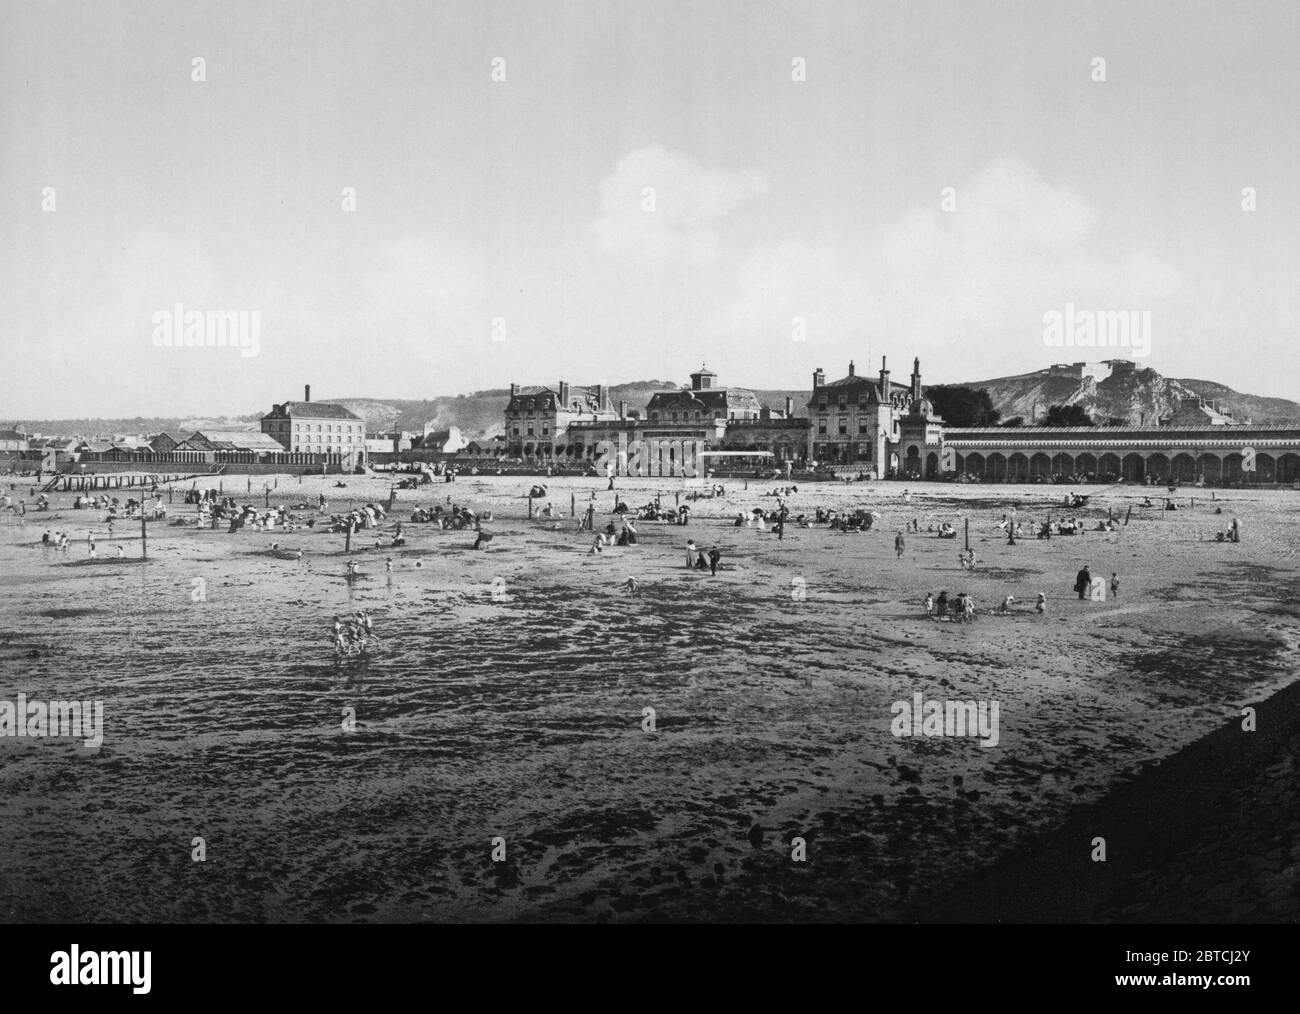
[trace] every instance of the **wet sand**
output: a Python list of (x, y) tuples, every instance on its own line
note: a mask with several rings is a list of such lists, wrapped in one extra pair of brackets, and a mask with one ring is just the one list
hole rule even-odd
[[(1135, 509), (1125, 529), (1009, 545), (993, 525), (1015, 503), (1023, 520), (1076, 515), (1090, 524), (1163, 492), (1125, 487), (965, 486), (884, 484), (806, 485), (788, 501), (794, 514), (820, 506), (878, 509), (883, 520), (867, 534), (787, 527), (785, 537), (730, 525), (736, 511), (776, 504), (758, 484), (726, 481), (727, 498), (696, 501), (688, 527), (640, 523), (640, 544), (593, 556), (567, 509), (595, 492), (602, 527), (614, 500), (598, 480), (467, 477), (401, 492), (379, 535), (404, 518), (405, 549), (376, 549), (374, 531), (353, 537), (361, 578), (345, 581), (343, 535), (205, 531), (151, 523), (148, 562), (115, 561), (114, 542), (98, 537), (99, 560), (87, 561), (86, 529), (106, 533), (100, 512), (73, 511), (65, 494), (50, 514), (0, 519), (0, 699), (103, 699), (105, 744), (93, 752), (65, 740), (0, 739), (0, 917), (8, 921), (893, 920), (1008, 917), (977, 900), (983, 879), (1050, 853), (1051, 837), (1125, 790), (1155, 800), (1154, 769), (1296, 680), (1299, 493), (1279, 491), (1179, 491), (1180, 511)], [(891, 703), (923, 698), (1000, 702), (999, 744), (985, 749), (972, 737), (894, 737)], [(282, 479), (270, 503), (388, 500), (386, 479)], [(472, 551), (473, 534), (406, 522), (413, 507), (447, 498), (497, 515), (488, 551)], [(332, 615), (369, 608), (381, 643), (373, 658), (335, 664), (328, 639)], [(1269, 849), (1251, 889), (1265, 896), (1244, 918), (1286, 919), (1295, 878)], [(914, 516), (927, 525), (969, 518), (978, 571), (958, 570), (956, 542), (911, 533), (897, 561), (893, 534)], [(1191, 899), (1235, 875), (1238, 853), (1218, 855), (1208, 842), (1180, 875)], [(941, 589), (972, 592), (983, 615), (970, 626), (926, 620), (920, 600)], [(1096, 577), (1121, 576), (1119, 600), (1078, 602), (1071, 588), (1083, 562)], [(618, 493), (634, 505), (684, 489), (677, 480), (620, 480)], [(724, 553), (717, 577), (684, 568), (686, 538)], [(529, 521), (524, 491), (542, 481), (565, 518)], [(1099, 898), (1080, 918), (1147, 920), (1160, 914)], [(1200, 767), (1206, 784), (1261, 777), (1219, 764)], [(66, 556), (39, 546), (46, 525), (75, 539)], [(1234, 515), (1244, 526), (1240, 545), (1211, 541)], [(1067, 489), (1093, 496), (1086, 510), (1058, 506)], [(1029, 886), (1011, 918), (1045, 918), (1032, 904)], [(1008, 593), (1019, 601), (1010, 616), (986, 615)], [(191, 861), (192, 838), (205, 838), (207, 862)], [(791, 861), (793, 837), (805, 839), (807, 862)], [(656, 732), (642, 731), (642, 708), (656, 709)], [(356, 709), (356, 732), (341, 730), (344, 708)], [(491, 861), (496, 836), (505, 838), (506, 862)], [(1031, 610), (1037, 592), (1048, 595), (1046, 617)], [(139, 527), (118, 522), (116, 536), (134, 539)], [(1282, 746), (1258, 770), (1287, 763)], [(1168, 893), (1153, 872), (1148, 893)]]

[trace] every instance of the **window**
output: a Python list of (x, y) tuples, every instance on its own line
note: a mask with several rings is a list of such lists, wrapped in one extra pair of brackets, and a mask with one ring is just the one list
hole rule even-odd
[(846, 407), (847, 405), (848, 398), (847, 394), (840, 394), (838, 399), (838, 403), (841, 408)]
[(818, 409), (824, 411), (827, 407), (827, 399), (823, 395), (819, 400), (817, 405)]
[(827, 435), (827, 420), (823, 418), (818, 420), (818, 431), (819, 435)]
[(672, 422), (679, 422), (679, 416), (678, 412), (674, 411), (671, 415)]
[(320, 432), (321, 430), (321, 426), (320, 424), (316, 424), (316, 432)]
[(527, 435), (531, 436), (534, 435), (534, 425), (530, 422), (527, 426)]
[(870, 432), (871, 428), (869, 422), (865, 419), (859, 420), (859, 434), (866, 434)]
[(544, 424), (542, 428), (542, 435), (547, 437), (550, 433), (550, 429), (549, 425)]
[(659, 419), (659, 413), (656, 411), (651, 411), (650, 414), (650, 420), (653, 422), (657, 422)]
[(841, 435), (847, 435), (848, 429), (847, 422), (841, 419), (838, 425), (838, 433)]

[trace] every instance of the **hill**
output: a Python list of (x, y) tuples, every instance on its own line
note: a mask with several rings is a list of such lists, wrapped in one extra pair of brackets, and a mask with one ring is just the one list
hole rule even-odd
[[(1240, 422), (1300, 424), (1300, 402), (1244, 394), (1212, 381), (1166, 378), (1151, 369), (1139, 369), (1100, 380), (1074, 378), (1044, 371), (977, 381), (964, 381), (959, 385), (986, 389), (1004, 420), (1020, 415), (1028, 422), (1054, 404), (1082, 404), (1099, 424), (1116, 417), (1132, 424), (1150, 423), (1176, 409), (1179, 398), (1194, 395), (1217, 401)], [(362, 397), (331, 397), (318, 399), (342, 404), (366, 420), (367, 431), (423, 431), (427, 423), (437, 430), (457, 426), (468, 439), (489, 437), (503, 432), (503, 410), (510, 396), (508, 387), (421, 400)], [(243, 416), (223, 418), (187, 418), (162, 417), (0, 420), (0, 427), (40, 433), (84, 436), (218, 428), (257, 427), (260, 411)], [(610, 386), (612, 403), (627, 402), (630, 409), (643, 410), (654, 392), (677, 389), (682, 385), (658, 379)], [(783, 410), (787, 396), (793, 397), (797, 415), (806, 412), (809, 389), (754, 390), (761, 404)]]
[(1219, 383), (1195, 379), (1167, 378), (1150, 368), (1114, 374), (1100, 381), (1090, 377), (1080, 379), (1041, 371), (1015, 376), (963, 382), (959, 386), (987, 389), (994, 406), (1005, 420), (1021, 415), (1027, 423), (1044, 413), (1049, 406), (1078, 404), (1084, 407), (1096, 422), (1103, 423), (1112, 418), (1134, 425), (1153, 424), (1157, 418), (1172, 414), (1182, 397), (1198, 396), (1216, 402), (1239, 422), (1300, 424), (1300, 403), (1278, 398), (1265, 398), (1238, 392)]

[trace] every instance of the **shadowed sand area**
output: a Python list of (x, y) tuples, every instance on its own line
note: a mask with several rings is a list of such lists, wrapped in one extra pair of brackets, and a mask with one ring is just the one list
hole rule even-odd
[[(72, 511), (66, 494), (45, 514), (0, 521), (0, 700), (102, 699), (105, 745), (91, 752), (68, 740), (0, 738), (0, 917), (8, 921), (322, 921), (665, 920), (1159, 919), (1168, 915), (1171, 878), (1189, 906), (1240, 875), (1258, 905), (1223, 904), (1224, 918), (1294, 920), (1296, 912), (1295, 822), (1249, 823), (1217, 802), (1294, 777), (1296, 708), (1270, 704), (1274, 725), (1244, 734), (1239, 713), (1294, 682), (1300, 573), (1295, 552), (1300, 493), (1281, 491), (1179, 491), (1179, 512), (1135, 508), (1125, 529), (1009, 545), (993, 525), (1015, 503), (1020, 518), (1125, 516), (1150, 490), (1091, 486), (1086, 510), (1058, 506), (1068, 487), (916, 486), (905, 504), (902, 483), (800, 486), (789, 507), (871, 507), (883, 516), (872, 533), (787, 527), (785, 537), (730, 525), (735, 511), (776, 504), (760, 484), (728, 481), (726, 499), (697, 501), (688, 527), (639, 523), (640, 543), (594, 556), (567, 509), (596, 491), (599, 525), (609, 520), (614, 495), (596, 480), (468, 477), (402, 492), (379, 535), (405, 520), (406, 548), (377, 549), (372, 530), (353, 538), (360, 579), (345, 581), (342, 535), (207, 531), (151, 524), (148, 562), (117, 561), (100, 512)], [(986, 749), (973, 737), (895, 737), (891, 704), (924, 699), (999, 701), (999, 743)], [(385, 479), (281, 479), (270, 503), (388, 500)], [(473, 534), (406, 522), (413, 507), (447, 500), (495, 512), (489, 549), (472, 551)], [(382, 646), (372, 658), (335, 664), (327, 631), (333, 614), (369, 608)], [(908, 533), (903, 559), (895, 559), (893, 534), (910, 520), (969, 522), (979, 570), (959, 571), (956, 542)], [(940, 589), (973, 593), (982, 615), (970, 626), (926, 620), (920, 600)], [(1201, 784), (1205, 806), (1168, 834), (1131, 816)], [(1119, 599), (1080, 603), (1071, 589), (1082, 563), (1097, 577), (1121, 576)], [(1103, 887), (1088, 856), (1096, 815), (1115, 814)], [(620, 480), (618, 493), (634, 505), (685, 488), (668, 480)], [(686, 538), (724, 553), (717, 577), (684, 568)], [(544, 481), (561, 520), (528, 520), (524, 491)], [(43, 528), (70, 530), (74, 544), (65, 556), (40, 547)], [(1242, 520), (1243, 543), (1213, 542), (1232, 517)], [(1187, 749), (1214, 732), (1212, 764)], [(1019, 600), (1012, 615), (987, 615), (1006, 593)], [(191, 862), (192, 838), (205, 838), (207, 862)], [(99, 560), (87, 560), (86, 530), (98, 532)], [(491, 862), (493, 837), (506, 839), (507, 861)], [(791, 861), (793, 837), (806, 840), (807, 862)], [(655, 708), (657, 732), (642, 731), (642, 708)], [(344, 708), (356, 709), (356, 732), (341, 730)], [(1260, 869), (1239, 869), (1242, 855), (1259, 852)], [(1034, 869), (1059, 870), (1083, 857), (1052, 883)], [(1031, 609), (1038, 591), (1049, 599), (1045, 617)], [(117, 537), (135, 539), (139, 527), (118, 523)]]

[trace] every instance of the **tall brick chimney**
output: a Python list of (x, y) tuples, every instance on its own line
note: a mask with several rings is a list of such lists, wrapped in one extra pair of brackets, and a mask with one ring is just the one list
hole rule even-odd
[(850, 360), (848, 371), (848, 376), (851, 378), (855, 376), (855, 366), (853, 360)]
[(306, 403), (310, 403), (310, 398), (311, 388), (309, 384), (305, 385), (304, 400)]
[(824, 385), (824, 373), (823, 369), (819, 367), (813, 374), (813, 388), (816, 389)]
[(627, 400), (620, 400), (619, 405), (619, 418), (625, 420), (627, 419)]
[(887, 368), (887, 358), (882, 355), (882, 366), (880, 372), (880, 377), (881, 397), (883, 402), (889, 402), (891, 399), (890, 382), (890, 372)]
[(794, 404), (794, 399), (790, 396), (786, 396), (785, 401), (785, 412), (786, 418), (793, 418)]
[(511, 383), (510, 387), (510, 391), (512, 398), (518, 394), (519, 386), (517, 383)]

